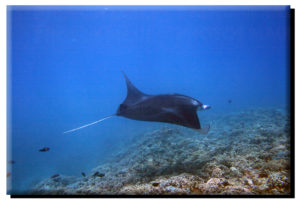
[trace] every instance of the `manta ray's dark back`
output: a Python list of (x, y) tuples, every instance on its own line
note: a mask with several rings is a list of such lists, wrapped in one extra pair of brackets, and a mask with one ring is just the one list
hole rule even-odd
[(135, 87), (128, 78), (124, 72), (123, 74), (126, 80), (127, 90), (127, 97), (119, 107), (117, 111), (116, 115), (136, 120), (162, 122), (175, 124), (195, 129), (199, 129), (199, 131), (203, 133), (207, 133), (210, 127), (202, 128), (201, 127), (197, 114), (197, 110), (206, 109), (211, 108), (207, 105), (204, 105), (199, 101), (193, 98), (184, 95), (176, 94), (149, 95), (142, 92)]

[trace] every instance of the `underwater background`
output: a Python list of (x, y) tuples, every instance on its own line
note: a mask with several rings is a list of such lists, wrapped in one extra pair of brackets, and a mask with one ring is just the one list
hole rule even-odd
[[(8, 90), (8, 156), (8, 194), (36, 193), (41, 194), (175, 194), (211, 194), (221, 193), (220, 182), (225, 190), (223, 179), (231, 186), (248, 187), (249, 192), (244, 190), (230, 193), (239, 194), (289, 194), (289, 74), (290, 6), (227, 6), (223, 7), (205, 6), (150, 6), (146, 7), (128, 6), (124, 7), (112, 6), (7, 6), (8, 24)], [(213, 108), (198, 113), (201, 125), (211, 124), (211, 131), (206, 135), (201, 135), (188, 128), (164, 123), (145, 122), (115, 117), (95, 125), (67, 134), (63, 132), (95, 121), (115, 113), (119, 105), (126, 98), (127, 89), (121, 70), (125, 72), (134, 85), (145, 94), (157, 94), (178, 93), (190, 96)], [(195, 180), (199, 184), (216, 183), (217, 189), (208, 191), (193, 187), (195, 191), (177, 190), (179, 186), (167, 184), (163, 185), (163, 181), (178, 181), (183, 179), (189, 182)], [(265, 170), (267, 174), (257, 173), (258, 182), (248, 176), (256, 169)], [(247, 176), (246, 184), (230, 180)], [(246, 158), (244, 168), (232, 164)], [(144, 191), (147, 183), (152, 185), (150, 193)], [(49, 152), (38, 152), (42, 147), (50, 147)], [(275, 176), (281, 179), (271, 184), (270, 179)], [(94, 175), (96, 171), (106, 175), (98, 178)], [(255, 188), (263, 185), (270, 189)], [(209, 151), (206, 155), (200, 152)], [(277, 168), (279, 164), (285, 166)]]

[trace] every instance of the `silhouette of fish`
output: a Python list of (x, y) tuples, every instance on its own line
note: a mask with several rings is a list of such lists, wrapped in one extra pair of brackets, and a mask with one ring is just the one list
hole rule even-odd
[(230, 98), (228, 101), (229, 104), (233, 102), (232, 101)]
[(52, 179), (60, 176), (59, 174), (54, 174), (56, 175), (51, 176)]
[(128, 78), (125, 73), (122, 72), (125, 78), (127, 87), (127, 96), (125, 100), (120, 105), (117, 111), (117, 113), (94, 122), (65, 132), (64, 133), (72, 132), (86, 127), (97, 123), (114, 116), (122, 116), (131, 119), (136, 120), (147, 121), (162, 122), (175, 124), (194, 129), (203, 134), (207, 134), (209, 130), (210, 126), (201, 127), (200, 122), (197, 115), (197, 110), (202, 110), (209, 109), (210, 106), (202, 104), (201, 102), (191, 97), (179, 94), (170, 94), (152, 95), (148, 95), (142, 92), (135, 87)]
[(50, 150), (50, 148), (49, 147), (45, 147), (39, 150), (41, 152), (45, 152)]
[(86, 177), (86, 174), (83, 172), (81, 172), (81, 175), (84, 177)]
[(103, 173), (99, 173), (98, 171), (94, 173), (93, 176), (96, 177), (104, 177), (106, 175)]

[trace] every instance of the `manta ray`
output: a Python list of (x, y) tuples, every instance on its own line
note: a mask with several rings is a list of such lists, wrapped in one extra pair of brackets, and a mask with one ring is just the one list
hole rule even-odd
[(133, 85), (124, 72), (122, 72), (125, 78), (127, 87), (127, 94), (126, 99), (122, 102), (118, 108), (116, 113), (110, 116), (105, 117), (99, 120), (89, 124), (64, 132), (65, 133), (69, 133), (89, 126), (100, 122), (106, 119), (110, 118), (114, 116), (123, 116), (123, 117), (135, 120), (145, 121), (162, 122), (180, 125), (185, 127), (194, 129), (203, 134), (207, 134), (210, 128), (209, 124), (205, 127), (201, 127), (200, 122), (197, 115), (197, 110), (205, 110), (210, 108), (210, 106), (202, 104), (200, 101), (191, 97), (179, 94), (171, 94), (149, 95), (142, 92)]

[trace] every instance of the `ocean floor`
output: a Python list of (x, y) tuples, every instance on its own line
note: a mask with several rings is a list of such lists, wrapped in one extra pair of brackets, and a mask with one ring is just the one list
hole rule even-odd
[(62, 176), (52, 177), (44, 180), (37, 185), (27, 194), (50, 195), (106, 195), (110, 194), (119, 195), (290, 195), (290, 121), (289, 116), (284, 109), (270, 109), (260, 108), (242, 111), (224, 115), (211, 115), (211, 129), (208, 135), (202, 135), (190, 129), (169, 125), (156, 130), (136, 135), (127, 146), (113, 155), (107, 163), (98, 166), (82, 177)]

